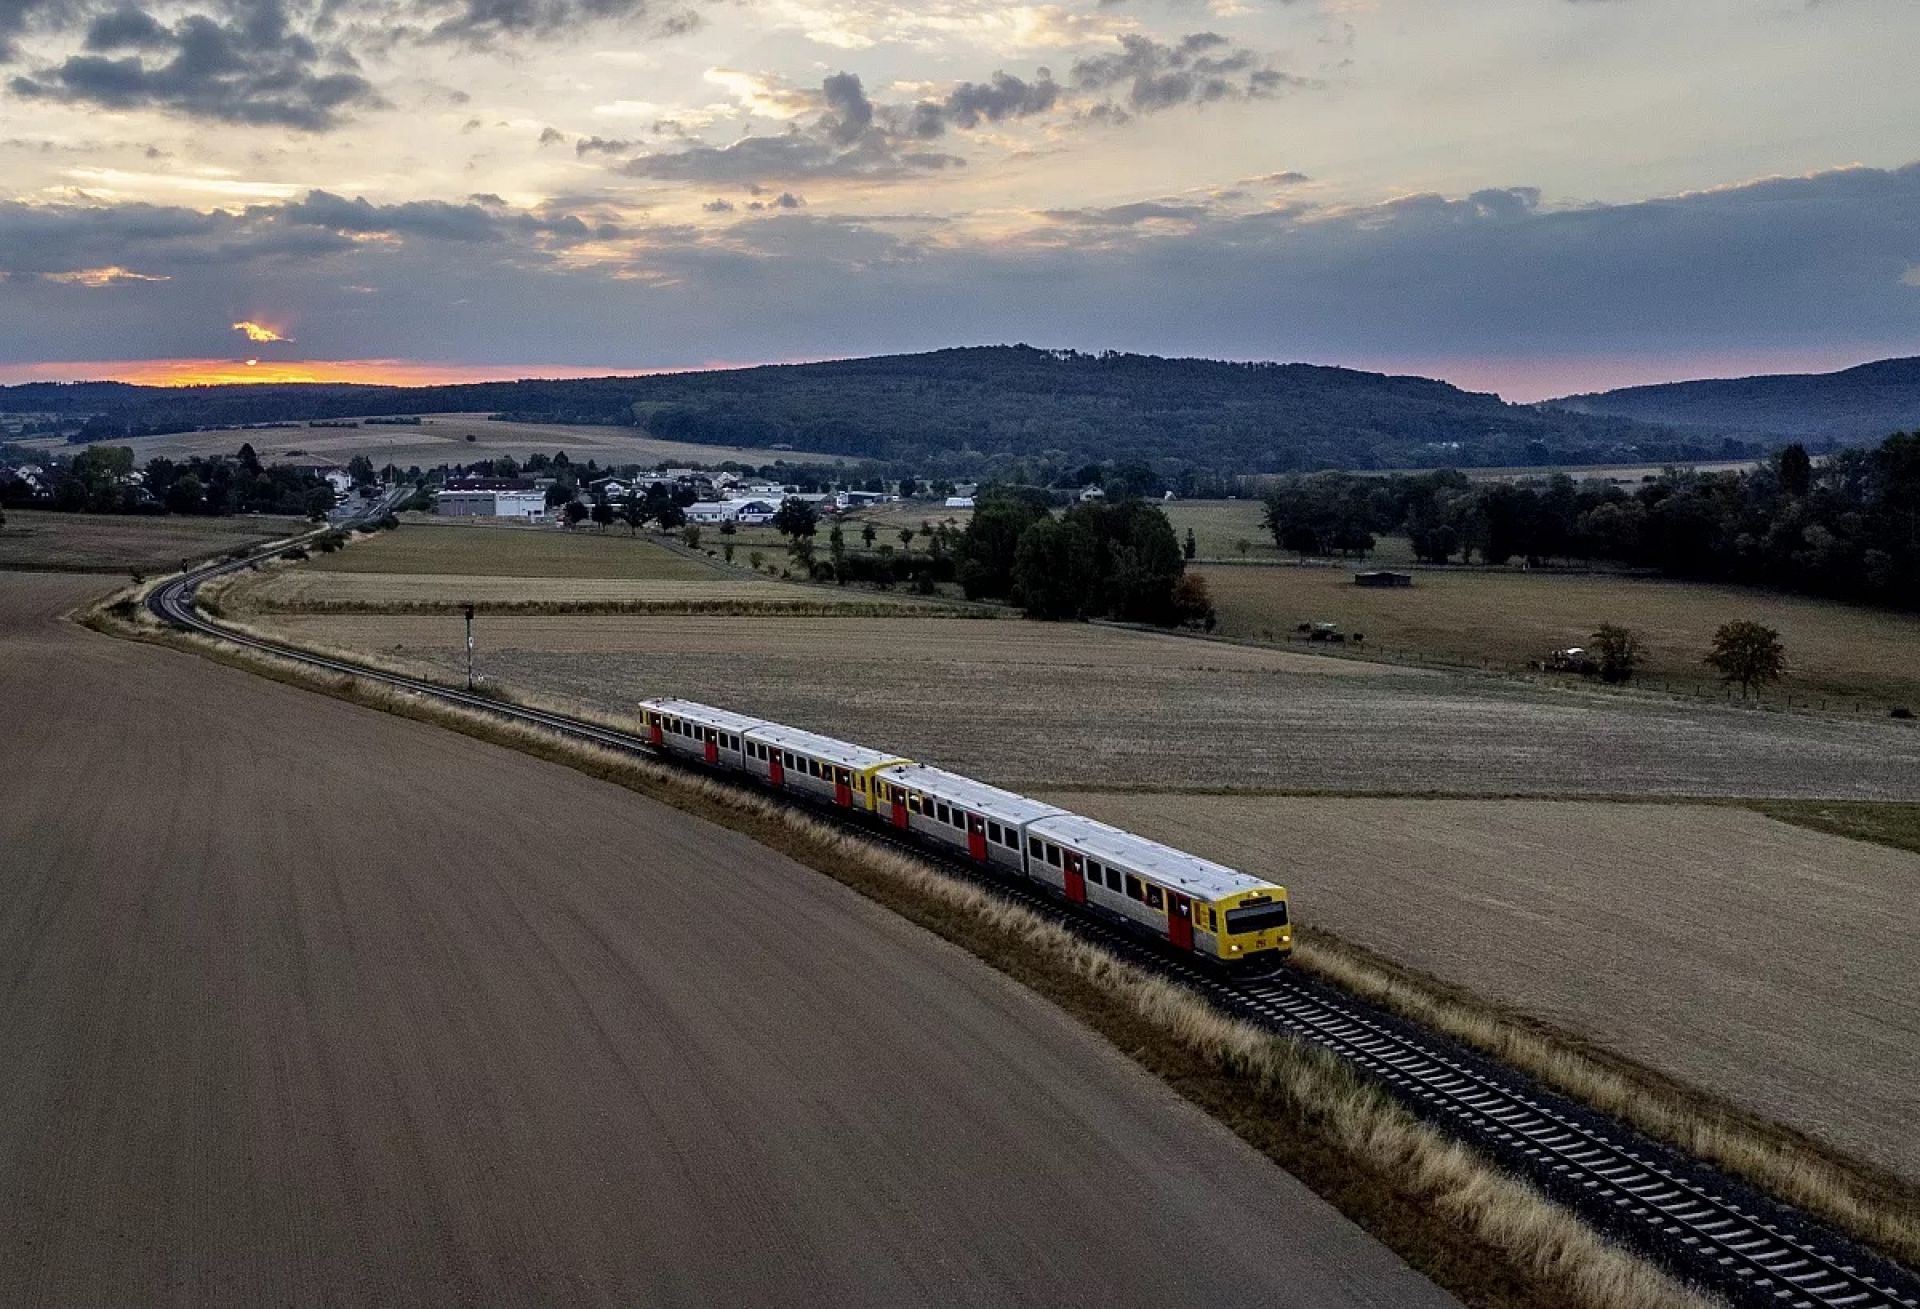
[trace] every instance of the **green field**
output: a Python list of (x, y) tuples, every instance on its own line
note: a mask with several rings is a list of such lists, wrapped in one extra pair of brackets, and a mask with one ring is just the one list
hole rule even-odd
[(307, 568), (322, 572), (442, 575), (526, 578), (584, 578), (642, 580), (703, 580), (727, 575), (719, 566), (685, 556), (645, 536), (631, 536), (625, 527), (564, 529), (409, 522), (397, 530), (372, 536), (330, 555), (316, 555)]
[(74, 514), (31, 510), (7, 510), (5, 526), (0, 526), (0, 569), (93, 572), (116, 572), (133, 569), (155, 572), (177, 569), (184, 559), (197, 559), (308, 530), (303, 519), (253, 516), (208, 517)]
[[(1160, 503), (1176, 534), (1183, 542), (1189, 529), (1194, 533), (1198, 559), (1269, 561), (1293, 560), (1294, 556), (1277, 548), (1270, 532), (1261, 525), (1266, 506), (1260, 499), (1236, 499), (1228, 500), (1174, 500)], [(1404, 537), (1382, 537), (1367, 562), (1378, 564), (1410, 563), (1413, 554)]]
[(1364, 651), (1374, 657), (1443, 662), (1518, 671), (1562, 646), (1586, 645), (1599, 623), (1620, 623), (1641, 634), (1649, 649), (1641, 681), (1711, 691), (1713, 677), (1701, 661), (1719, 624), (1748, 618), (1778, 629), (1789, 659), (1789, 676), (1767, 696), (1858, 699), (1880, 709), (1895, 705), (1920, 706), (1920, 617), (1742, 588), (1648, 579), (1516, 571), (1418, 571), (1412, 588), (1376, 590), (1356, 586), (1347, 567), (1211, 567), (1200, 569), (1212, 592), (1223, 636), (1279, 641), (1293, 639), (1299, 623), (1331, 622), (1365, 637)]

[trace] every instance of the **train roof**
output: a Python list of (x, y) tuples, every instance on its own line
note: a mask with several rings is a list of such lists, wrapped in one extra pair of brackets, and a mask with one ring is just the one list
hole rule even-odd
[(911, 762), (897, 755), (810, 732), (773, 723), (762, 722), (743, 731), (756, 741), (856, 770), (866, 770), (885, 765)]
[(1087, 855), (1139, 873), (1200, 898), (1211, 900), (1276, 884), (1080, 815), (1065, 812), (1035, 821), (1028, 830), (1030, 836), (1037, 835), (1071, 847)]
[(668, 697), (640, 700), (640, 706), (660, 713), (676, 715), (705, 725), (736, 733), (744, 733), (750, 729), (763, 725), (764, 720), (692, 701)]
[(989, 785), (968, 777), (931, 766), (911, 763), (898, 765), (882, 770), (882, 777), (998, 821), (1021, 825), (1042, 817), (1064, 813), (1059, 807)]

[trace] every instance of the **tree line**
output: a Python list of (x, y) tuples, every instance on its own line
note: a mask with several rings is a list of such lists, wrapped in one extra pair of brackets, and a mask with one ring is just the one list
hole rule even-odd
[(1000, 488), (983, 491), (971, 520), (955, 547), (955, 575), (968, 598), (1005, 600), (1023, 607), (1030, 617), (1056, 621), (1100, 617), (1162, 625), (1208, 621), (1212, 612), (1203, 579), (1185, 574), (1185, 555), (1167, 518), (1158, 507), (1137, 499), (1079, 504), (1057, 515), (1050, 510), (1046, 493), (1025, 488)]
[(1920, 434), (1895, 434), (1873, 449), (1841, 449), (1816, 465), (1803, 446), (1791, 445), (1754, 470), (1721, 473), (1671, 469), (1632, 490), (1597, 481), (1577, 482), (1562, 473), (1535, 484), (1473, 483), (1456, 470), (1376, 479), (1336, 472), (1286, 478), (1265, 495), (1265, 523), (1279, 548), (1307, 555), (1366, 555), (1380, 533), (1405, 533), (1417, 557), (1426, 563), (1606, 562), (1680, 578), (1745, 584), (1920, 610)]
[(293, 515), (325, 514), (335, 504), (335, 494), (325, 481), (306, 469), (263, 465), (250, 445), (243, 445), (235, 457), (197, 456), (181, 461), (158, 457), (148, 460), (141, 476), (135, 477), (134, 452), (127, 446), (94, 445), (66, 458), (39, 456), (48, 472), (45, 497), (37, 497), (28, 483), (18, 479), (0, 480), (0, 502), (10, 505), (43, 507), (66, 512), (207, 515), (250, 513)]

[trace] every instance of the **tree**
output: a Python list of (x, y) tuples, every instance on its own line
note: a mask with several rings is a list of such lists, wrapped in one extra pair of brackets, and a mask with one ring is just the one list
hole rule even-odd
[(1046, 620), (1083, 618), (1099, 576), (1094, 535), (1078, 522), (1045, 518), (1032, 523), (1019, 537), (1013, 569), (1014, 597), (1030, 617)]
[(803, 538), (811, 538), (817, 532), (818, 514), (812, 504), (797, 497), (788, 497), (781, 503), (772, 520), (772, 526), (781, 533), (790, 537), (796, 542)]
[(1645, 653), (1645, 648), (1638, 635), (1626, 627), (1610, 623), (1601, 625), (1592, 635), (1592, 643), (1599, 660), (1599, 674), (1602, 680), (1611, 684), (1623, 684), (1629, 681)]
[(898, 494), (904, 499), (913, 498), (918, 492), (919, 488), (917, 480), (913, 477), (909, 476), (900, 480)]
[(568, 500), (565, 504), (563, 511), (565, 522), (569, 528), (576, 527), (579, 523), (587, 518), (589, 511), (587, 507), (577, 500)]
[(574, 491), (573, 487), (563, 482), (558, 481), (547, 487), (545, 493), (545, 504), (548, 509), (560, 508), (571, 502), (574, 498)]
[(615, 516), (613, 508), (604, 494), (597, 494), (590, 511), (591, 519), (599, 529), (603, 531), (614, 521)]
[(877, 530), (873, 522), (864, 522), (861, 533), (864, 544), (870, 549), (874, 546), (877, 535)]
[(1182, 551), (1184, 559), (1190, 561), (1195, 559), (1197, 555), (1197, 541), (1193, 530), (1190, 526), (1186, 532)]
[(1788, 494), (1794, 496), (1805, 496), (1811, 488), (1812, 472), (1811, 461), (1805, 446), (1794, 442), (1783, 449), (1778, 456), (1778, 473), (1782, 489)]
[(1205, 578), (1196, 573), (1184, 573), (1175, 584), (1172, 596), (1172, 605), (1176, 621), (1183, 625), (1203, 625), (1210, 631), (1215, 624), (1216, 614)]
[(847, 582), (846, 566), (847, 554), (844, 531), (842, 525), (836, 521), (829, 532), (829, 543), (830, 557), (836, 580), (843, 585)]
[(347, 467), (351, 482), (355, 487), (370, 485), (377, 480), (376, 470), (370, 458), (363, 454), (358, 454), (351, 458)]
[(1743, 699), (1765, 683), (1778, 680), (1786, 670), (1786, 658), (1777, 630), (1749, 620), (1736, 620), (1723, 625), (1715, 632), (1712, 648), (1702, 661), (1719, 673), (1724, 683), (1740, 685)]
[(250, 442), (243, 442), (236, 456), (237, 461), (244, 471), (253, 476), (259, 476), (263, 471), (262, 465), (255, 451)]
[(198, 477), (190, 472), (173, 479), (166, 489), (165, 504), (169, 512), (180, 514), (202, 513), (204, 506), (204, 494), (202, 485)]
[(901, 548), (904, 553), (910, 553), (912, 541), (916, 533), (914, 528), (909, 526), (898, 529), (898, 535), (901, 542)]
[(733, 564), (736, 546), (731, 540), (725, 540), (722, 544), (722, 550), (724, 561), (729, 565)]
[(701, 540), (701, 530), (698, 524), (689, 523), (682, 530), (682, 538), (684, 545), (690, 549), (699, 549)]
[(645, 505), (638, 492), (630, 490), (623, 501), (621, 509), (621, 519), (629, 528), (631, 536), (637, 535), (637, 531), (645, 522), (647, 517)]
[(1013, 589), (1015, 557), (1023, 532), (1047, 515), (1045, 510), (1026, 500), (996, 494), (979, 504), (956, 548), (956, 575), (968, 599), (1007, 598)]

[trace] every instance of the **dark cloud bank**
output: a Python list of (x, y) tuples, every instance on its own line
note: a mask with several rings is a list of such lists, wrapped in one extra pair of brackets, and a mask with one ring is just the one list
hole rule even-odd
[[(1624, 205), (1549, 210), (1525, 187), (1452, 198), (1424, 195), (1346, 211), (1300, 205), (1251, 213), (1165, 200), (1039, 215), (1029, 238), (972, 244), (921, 225), (772, 207), (721, 229), (619, 227), (584, 215), (520, 211), (489, 203), (378, 205), (318, 191), (292, 203), (208, 215), (164, 206), (0, 206), (0, 264), (13, 313), (0, 318), (0, 361), (226, 353), (225, 324), (264, 293), (298, 311), (301, 344), (321, 355), (567, 361), (603, 367), (889, 351), (969, 341), (1020, 340), (1241, 357), (1571, 356), (1607, 352), (1686, 354), (1858, 344), (1862, 354), (1910, 352), (1920, 321), (1912, 216), (1920, 212), (1920, 168), (1853, 169)], [(44, 276), (111, 265), (170, 280), (90, 288)], [(576, 267), (567, 253), (597, 238), (630, 248), (614, 261)]]

